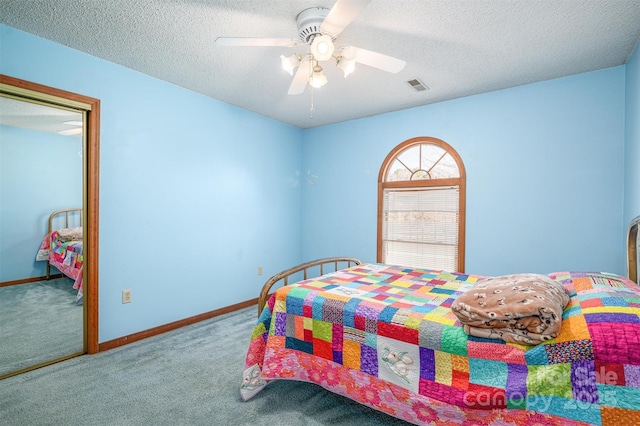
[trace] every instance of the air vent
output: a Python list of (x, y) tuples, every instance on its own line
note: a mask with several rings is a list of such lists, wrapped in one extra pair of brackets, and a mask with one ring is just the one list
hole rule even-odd
[(413, 89), (419, 92), (428, 90), (430, 88), (429, 87), (425, 85), (422, 81), (416, 78), (408, 81), (407, 82)]

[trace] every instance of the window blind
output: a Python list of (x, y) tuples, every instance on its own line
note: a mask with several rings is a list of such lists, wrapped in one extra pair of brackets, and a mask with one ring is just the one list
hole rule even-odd
[(449, 186), (447, 187), (387, 188), (383, 191), (384, 198), (382, 232), (382, 254), (384, 263), (453, 271), (457, 270), (458, 260), (459, 204), (459, 186)]

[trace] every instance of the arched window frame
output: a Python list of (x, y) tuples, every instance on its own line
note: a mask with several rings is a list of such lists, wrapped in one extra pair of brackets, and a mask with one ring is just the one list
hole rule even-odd
[[(457, 186), (459, 190), (458, 207), (458, 241), (457, 266), (456, 271), (463, 273), (465, 269), (465, 233), (466, 211), (466, 173), (463, 161), (455, 149), (445, 142), (437, 138), (424, 136), (410, 139), (403, 142), (394, 148), (387, 156), (381, 166), (378, 179), (378, 197), (377, 262), (385, 263), (383, 256), (383, 232), (384, 210), (384, 191), (389, 188), (415, 189), (420, 188), (430, 188), (449, 186)], [(459, 177), (418, 179), (397, 181), (388, 181), (387, 177), (392, 166), (402, 153), (417, 146), (423, 145), (435, 145), (446, 151), (455, 161), (458, 168)]]

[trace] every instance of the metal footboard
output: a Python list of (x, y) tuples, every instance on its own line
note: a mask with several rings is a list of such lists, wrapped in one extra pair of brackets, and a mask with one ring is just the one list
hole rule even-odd
[[(269, 297), (271, 288), (277, 283), (282, 281), (284, 286), (288, 285), (290, 276), (303, 271), (303, 279), (308, 279), (308, 272), (310, 268), (319, 267), (320, 273), (312, 276), (319, 276), (355, 265), (359, 265), (362, 263), (359, 259), (348, 257), (332, 257), (319, 259), (304, 263), (286, 270), (274, 275), (265, 282), (260, 294), (258, 304), (258, 316), (266, 304)], [(325, 272), (325, 265), (333, 265), (330, 271)], [(346, 266), (340, 267), (341, 264), (346, 264)]]
[[(82, 226), (82, 208), (72, 208), (70, 209), (64, 209), (55, 211), (50, 214), (48, 221), (48, 233), (50, 240), (51, 238), (51, 233), (54, 229), (54, 224), (55, 218), (61, 215), (64, 215), (64, 226), (59, 226), (55, 228), (68, 228), (70, 224), (70, 215), (75, 223), (75, 226)], [(46, 270), (46, 280), (49, 280), (51, 276), (50, 272), (51, 268), (49, 261), (47, 261)], [(79, 219), (74, 217), (74, 213), (79, 215)], [(49, 246), (51, 249), (51, 240), (49, 242)]]

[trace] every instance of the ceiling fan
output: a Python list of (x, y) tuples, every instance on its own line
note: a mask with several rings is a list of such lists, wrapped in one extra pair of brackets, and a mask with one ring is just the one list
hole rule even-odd
[(292, 47), (300, 45), (309, 45), (308, 53), (304, 54), (294, 53), (289, 56), (280, 55), (283, 68), (294, 77), (287, 93), (291, 95), (303, 94), (308, 82), (314, 88), (321, 87), (328, 82), (320, 63), (334, 61), (337, 67), (341, 69), (346, 77), (354, 70), (356, 62), (391, 73), (396, 73), (403, 69), (406, 62), (396, 58), (372, 51), (348, 45), (335, 46), (334, 42), (339, 35), (360, 12), (369, 4), (371, 0), (338, 0), (330, 10), (322, 7), (314, 7), (303, 10), (296, 17), (299, 39), (275, 38), (219, 37), (215, 41), (218, 46), (271, 46)]

